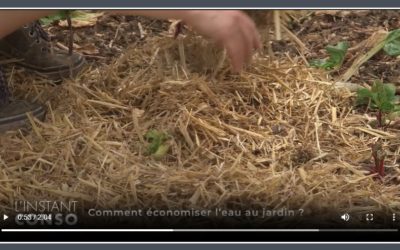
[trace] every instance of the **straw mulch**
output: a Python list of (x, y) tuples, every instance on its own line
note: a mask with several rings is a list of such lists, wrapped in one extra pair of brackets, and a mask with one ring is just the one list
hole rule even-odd
[[(28, 78), (16, 71), (11, 71), (10, 80), (16, 95), (39, 99), (47, 104), (48, 114), (45, 122), (33, 121), (32, 133), (12, 132), (1, 136), (0, 184), (0, 211), (10, 211), (15, 200), (79, 200), (81, 208), (124, 208), (145, 207), (178, 209), (183, 208), (272, 208), (304, 209), (304, 215), (343, 211), (361, 213), (380, 210), (390, 212), (400, 207), (400, 188), (397, 180), (400, 134), (397, 130), (379, 131), (368, 126), (368, 116), (353, 110), (353, 94), (347, 90), (334, 88), (332, 83), (325, 81), (323, 74), (306, 67), (301, 59), (287, 57), (271, 62), (260, 54), (241, 75), (230, 74), (223, 53), (198, 37), (189, 36), (184, 40), (186, 65), (182, 65), (177, 42), (167, 38), (154, 38), (143, 46), (131, 48), (111, 65), (89, 69), (77, 79), (54, 87), (43, 80)], [(381, 181), (369, 175), (364, 165), (372, 163), (370, 145), (378, 138), (382, 138), (388, 151), (386, 164), (389, 176)], [(157, 161), (147, 154), (147, 144), (144, 135), (151, 128), (168, 133), (171, 149), (163, 160)]]

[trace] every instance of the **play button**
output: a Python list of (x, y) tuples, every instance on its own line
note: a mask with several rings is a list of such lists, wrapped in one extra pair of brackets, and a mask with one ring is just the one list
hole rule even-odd
[(3, 215), (3, 220), (7, 220), (9, 217), (7, 215)]

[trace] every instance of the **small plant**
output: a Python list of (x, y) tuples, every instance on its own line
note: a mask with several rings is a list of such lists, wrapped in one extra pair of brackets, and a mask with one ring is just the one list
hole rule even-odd
[(385, 168), (384, 162), (386, 155), (381, 142), (379, 141), (371, 145), (372, 155), (372, 157), (374, 161), (374, 167), (373, 172), (379, 174), (379, 176), (383, 177)]
[(159, 160), (165, 156), (169, 150), (169, 145), (165, 142), (167, 142), (169, 136), (165, 133), (157, 130), (149, 130), (145, 135), (146, 140), (150, 143), (149, 144), (147, 150), (148, 150), (148, 154), (152, 155), (155, 159)]
[(329, 54), (329, 58), (327, 59), (317, 59), (310, 62), (310, 66), (327, 70), (337, 69), (341, 66), (343, 62), (348, 49), (348, 44), (345, 42), (339, 42), (336, 46), (328, 45), (326, 48), (327, 53)]
[(384, 84), (380, 81), (376, 81), (371, 89), (365, 88), (359, 89), (357, 93), (357, 105), (368, 105), (368, 107), (376, 111), (377, 126), (380, 128), (385, 128), (390, 125), (390, 121), (387, 125), (386, 123), (386, 119), (393, 120), (397, 116), (400, 110), (400, 106), (397, 105), (398, 97), (395, 95), (396, 91), (394, 84)]

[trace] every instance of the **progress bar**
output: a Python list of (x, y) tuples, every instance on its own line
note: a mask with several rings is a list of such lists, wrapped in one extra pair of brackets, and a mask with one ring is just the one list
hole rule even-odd
[(1, 229), (1, 232), (398, 232), (398, 229)]

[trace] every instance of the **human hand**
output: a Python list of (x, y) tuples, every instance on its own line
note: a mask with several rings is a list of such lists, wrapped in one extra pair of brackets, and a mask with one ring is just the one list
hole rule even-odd
[(244, 13), (240, 11), (226, 11), (218, 10), (214, 11), (204, 10), (197, 10), (195, 11), (188, 11), (185, 16), (184, 21), (202, 35), (214, 41), (219, 45), (225, 48), (230, 59), (234, 71), (237, 72), (241, 70), (245, 63), (249, 62), (254, 51), (262, 46), (261, 45), (260, 36), (253, 21)]

